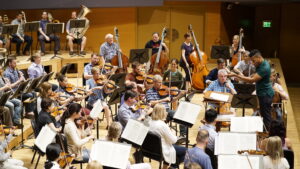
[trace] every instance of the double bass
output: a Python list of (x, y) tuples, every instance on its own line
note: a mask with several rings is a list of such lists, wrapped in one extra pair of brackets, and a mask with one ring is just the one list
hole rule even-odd
[(188, 27), (189, 30), (194, 40), (195, 46), (195, 47), (194, 51), (190, 54), (189, 58), (192, 64), (192, 68), (193, 72), (192, 73), (192, 77), (191, 81), (192, 87), (198, 90), (203, 90), (205, 87), (205, 77), (208, 75), (209, 71), (206, 66), (208, 57), (205, 53), (200, 50), (199, 45), (197, 42), (194, 32), (192, 28), (192, 27), (191, 23)]
[(161, 49), (163, 48), (162, 44), (166, 35), (166, 29), (164, 26), (161, 37), (162, 35), (161, 41), (158, 52), (156, 54), (152, 55), (150, 60), (151, 64), (149, 72), (151, 74), (161, 74), (165, 72), (165, 71), (168, 67), (169, 61), (169, 57), (168, 57), (166, 52)]
[(119, 36), (118, 29), (116, 26), (114, 29), (116, 42), (118, 47), (116, 50), (117, 50), (117, 55), (112, 58), (111, 63), (112, 65), (117, 66), (118, 66), (118, 68), (117, 72), (119, 73), (123, 72), (127, 72), (127, 67), (129, 66), (129, 62), (128, 57), (124, 55), (124, 54), (119, 51), (120, 47), (119, 40)]
[[(242, 60), (242, 53), (240, 52), (235, 53), (237, 54), (233, 54), (232, 59), (232, 61), (231, 66), (234, 67), (238, 62)], [(243, 30), (244, 29), (240, 28), (239, 37), (239, 45), (237, 49), (238, 52), (242, 47), (242, 40), (244, 35)]]

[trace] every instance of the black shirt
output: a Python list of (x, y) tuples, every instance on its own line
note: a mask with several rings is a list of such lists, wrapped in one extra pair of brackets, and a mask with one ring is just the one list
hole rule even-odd
[(53, 123), (55, 127), (55, 125), (56, 121), (54, 117), (52, 117), (49, 113), (42, 110), (41, 110), (38, 117), (36, 124), (37, 134), (38, 134), (43, 127), (47, 124)]
[[(183, 50), (184, 48), (185, 52), (185, 56), (186, 60), (190, 66), (191, 62), (189, 58), (189, 56), (193, 51), (193, 45), (191, 42), (189, 46), (187, 45), (185, 44), (187, 43), (183, 43), (181, 46), (181, 50)], [(185, 66), (184, 60), (183, 60), (181, 56), (180, 63), (181, 66)]]
[[(162, 40), (160, 40), (156, 42), (155, 42), (152, 40), (151, 40), (146, 43), (145, 48), (152, 48), (152, 55), (156, 54), (158, 52), (161, 41)], [(166, 50), (165, 49), (163, 46), (162, 50)]]

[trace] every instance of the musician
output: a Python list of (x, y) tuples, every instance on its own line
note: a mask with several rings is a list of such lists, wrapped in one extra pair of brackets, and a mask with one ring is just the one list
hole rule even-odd
[[(5, 106), (1, 106), (3, 107), (0, 106), (0, 118), (1, 122), (5, 125), (9, 127), (12, 127), (13, 125), (12, 119), (11, 118), (11, 114), (9, 108)], [(0, 97), (1, 99), (1, 95)]]
[(249, 56), (251, 57), (252, 62), (255, 66), (256, 68), (256, 72), (253, 76), (249, 77), (246, 77), (242, 75), (232, 74), (230, 74), (230, 76), (236, 77), (241, 80), (248, 83), (256, 83), (256, 91), (259, 101), (260, 112), (263, 118), (264, 124), (268, 129), (271, 121), (271, 111), (272, 99), (274, 95), (274, 91), (272, 87), (272, 85), (270, 81), (271, 71), (270, 65), (262, 56), (259, 50), (255, 49), (250, 52)]
[[(139, 64), (141, 63), (135, 61), (135, 62), (132, 63), (132, 72), (127, 74), (125, 78), (125, 86), (132, 85), (130, 84), (135, 83), (137, 86), (139, 90), (137, 90), (141, 93), (145, 93), (143, 91), (152, 87), (151, 84), (147, 83), (147, 80), (144, 79), (146, 75), (145, 74), (145, 69), (143, 64)], [(143, 80), (141, 81), (137, 79), (137, 76), (143, 77)]]
[[(170, 69), (165, 72), (164, 71), (163, 80), (164, 81), (179, 82), (183, 82), (183, 77), (182, 73), (178, 70), (178, 65), (179, 61), (175, 58), (174, 57), (171, 61), (171, 65)], [(183, 85), (182, 84), (184, 83), (178, 83), (177, 87), (180, 89), (181, 89)]]
[[(152, 40), (148, 41), (145, 46), (145, 48), (151, 48), (152, 50), (152, 55), (156, 54), (158, 52), (160, 44), (161, 44), (161, 39), (160, 41), (159, 33), (155, 32), (152, 35)], [(165, 43), (162, 43), (163, 48), (161, 49), (164, 50), (167, 54), (169, 51), (169, 50)]]
[(235, 65), (233, 69), (234, 71), (235, 72), (240, 75), (245, 75), (243, 76), (249, 77), (255, 73), (255, 67), (252, 63), (251, 58), (249, 56), (250, 52), (248, 51), (242, 50), (242, 54), (244, 59), (238, 62), (237, 65)]
[(2, 35), (3, 29), (3, 24), (4, 26), (3, 20), (1, 15), (0, 18), (0, 48), (3, 48), (5, 46), (6, 49), (8, 49), (8, 48), (10, 44), (10, 43), (9, 39), (8, 39), (4, 37), (6, 36)]
[(38, 38), (41, 48), (41, 56), (44, 56), (45, 54), (45, 44), (46, 40), (48, 42), (54, 41), (54, 50), (55, 54), (59, 54), (58, 53), (60, 49), (60, 37), (54, 34), (46, 34), (46, 25), (51, 22), (48, 19), (48, 14), (45, 10), (42, 14), (42, 19), (40, 21), (40, 26), (38, 30)]
[[(11, 99), (10, 99), (5, 103), (5, 107), (8, 107), (12, 116), (13, 121), (14, 125), (18, 126), (19, 128), (23, 127), (20, 122), (22, 109), (21, 105), (21, 101), (19, 99), (15, 98)], [(1, 65), (0, 66), (0, 98), (4, 93), (5, 92), (9, 90), (13, 90), (11, 89), (15, 87), (15, 86), (19, 84), (19, 82), (13, 83), (15, 84), (10, 84), (8, 79), (4, 78), (3, 73), (3, 69)]]
[(240, 38), (240, 36), (238, 35), (234, 35), (232, 40), (232, 44), (230, 52), (231, 54), (231, 56), (236, 55), (238, 54), (244, 50), (246, 49), (242, 46), (239, 46)]
[(62, 128), (61, 125), (59, 128), (59, 124), (56, 122), (60, 120), (62, 116), (61, 115), (57, 115), (56, 117), (51, 116), (51, 113), (54, 108), (54, 101), (49, 98), (43, 98), (41, 102), (41, 110), (39, 113), (37, 121), (36, 120), (37, 133), (39, 133), (44, 126), (47, 125), (54, 131), (59, 132), (60, 132)]
[(7, 147), (9, 143), (12, 139), (13, 138), (12, 134), (7, 135), (9, 136), (4, 137), (4, 140), (0, 141), (0, 165), (1, 169), (28, 169), (24, 167), (23, 168), (24, 163), (23, 161), (11, 158), (11, 152), (5, 152), (5, 150)]
[(66, 33), (68, 34), (67, 37), (69, 49), (70, 49), (69, 54), (72, 55), (74, 54), (73, 45), (75, 43), (80, 44), (81, 47), (80, 52), (81, 55), (85, 55), (87, 53), (83, 50), (85, 49), (87, 39), (86, 36), (84, 36), (81, 38), (77, 38), (78, 35), (76, 33), (78, 32), (74, 31), (77, 29), (76, 28), (72, 28), (71, 30), (70, 25), (70, 20), (73, 19), (78, 19), (77, 16), (77, 15), (76, 11), (73, 11), (71, 15), (71, 19), (67, 22), (66, 27)]
[[(17, 66), (16, 58), (14, 57), (9, 57), (7, 61), (8, 65), (4, 73), (4, 76), (9, 80), (10, 84), (18, 83), (18, 84), (24, 81), (25, 79), (24, 74), (20, 71), (18, 70), (16, 66)], [(35, 114), (33, 112), (35, 108), (35, 103), (31, 102), (33, 103), (24, 103), (25, 107), (26, 116), (31, 117)], [(35, 93), (33, 92), (29, 93), (22, 94), (21, 99), (22, 97), (22, 101), (27, 100), (29, 97), (31, 101), (35, 96)], [(17, 85), (13, 88), (13, 91), (16, 91), (18, 85)]]
[(125, 94), (127, 91), (131, 91), (131, 92), (139, 94), (138, 89), (136, 82), (130, 81), (129, 83), (125, 84), (125, 92), (122, 94), (120, 104), (121, 106), (125, 101)]
[(125, 102), (121, 105), (118, 111), (118, 119), (120, 123), (121, 123), (123, 127), (125, 127), (129, 119), (134, 119), (140, 121), (146, 118), (145, 117), (145, 116), (150, 114), (152, 110), (150, 108), (150, 110), (146, 112), (142, 111), (134, 112), (133, 111), (131, 107), (136, 103), (136, 99), (137, 95), (135, 92), (130, 91), (126, 91), (124, 97)]
[(10, 23), (13, 25), (19, 25), (18, 29), (16, 34), (12, 35), (12, 40), (10, 41), (16, 43), (16, 55), (19, 56), (20, 54), (20, 49), (21, 45), (23, 42), (27, 44), (26, 45), (23, 51), (23, 55), (29, 55), (29, 51), (32, 44), (32, 37), (24, 34), (24, 25), (26, 21), (24, 21), (22, 12), (21, 12), (16, 15), (16, 19), (15, 19)]
[(217, 111), (213, 109), (208, 109), (210, 110), (206, 110), (204, 118), (205, 122), (205, 124), (204, 125), (200, 127), (200, 129), (204, 129), (208, 131), (209, 133), (209, 138), (207, 146), (208, 150), (209, 149), (213, 152), (214, 152), (215, 138), (217, 135), (216, 129), (215, 124), (216, 126), (216, 121), (218, 113)]
[(90, 151), (87, 149), (83, 146), (95, 137), (91, 135), (91, 130), (88, 128), (85, 130), (81, 128), (79, 130), (76, 125), (75, 120), (81, 117), (81, 113), (82, 109), (81, 105), (77, 103), (71, 103), (68, 107), (68, 111), (66, 111), (65, 118), (65, 123), (62, 124), (64, 124), (63, 131), (66, 137), (68, 144), (68, 152), (72, 154), (75, 154), (76, 158), (74, 159), (77, 160), (87, 162), (89, 161), (89, 157)]
[(193, 162), (198, 164), (204, 169), (212, 169), (211, 161), (210, 158), (205, 152), (206, 145), (208, 144), (209, 138), (209, 133), (207, 130), (203, 129), (201, 129), (200, 131), (199, 129), (196, 139), (197, 145), (193, 148), (188, 149), (185, 155), (184, 164), (184, 166), (186, 166), (190, 163), (194, 163)]
[(118, 50), (120, 53), (121, 51), (121, 50), (116, 42), (115, 44), (113, 38), (114, 36), (111, 34), (106, 34), (105, 37), (105, 41), (107, 41), (103, 43), (100, 47), (99, 55), (104, 58), (105, 62), (107, 63), (111, 63), (112, 58), (117, 55)]
[(277, 169), (289, 169), (290, 167), (288, 162), (284, 156), (282, 148), (282, 143), (280, 137), (276, 136), (275, 136), (268, 138), (266, 149), (267, 156), (264, 156), (263, 159), (264, 169), (270, 169), (268, 168)]
[(217, 61), (217, 68), (212, 69), (206, 77), (205, 82), (208, 86), (212, 81), (214, 81), (218, 79), (218, 72), (221, 68), (222, 69), (226, 70), (227, 73), (231, 72), (226, 68), (226, 64), (224, 59), (220, 58)]
[(100, 58), (99, 57), (96, 53), (92, 53), (91, 55), (91, 59), (90, 64), (89, 62), (86, 66), (85, 64), (84, 71), (84, 78), (87, 80), (93, 77), (92, 73), (91, 72), (92, 68), (98, 65), (99, 63)]
[(47, 159), (44, 166), (45, 169), (60, 169), (60, 167), (58, 163), (59, 157), (60, 157), (60, 153), (62, 152), (60, 145), (56, 143), (50, 143), (46, 148), (46, 157)]
[(227, 93), (235, 94), (237, 93), (235, 89), (234, 88), (233, 84), (229, 81), (227, 79), (228, 72), (224, 69), (220, 69), (219, 71), (218, 69), (218, 79), (211, 82), (209, 86), (205, 89), (203, 93), (207, 92), (208, 91), (222, 92)]
[(169, 166), (167, 164), (171, 165), (172, 163), (172, 167), (179, 168), (179, 164), (183, 162), (184, 161), (184, 157), (187, 149), (185, 147), (179, 146), (174, 143), (176, 143), (178, 139), (176, 135), (172, 132), (168, 125), (164, 122), (166, 120), (167, 114), (165, 106), (162, 104), (156, 104), (152, 113), (151, 118), (152, 116), (152, 121), (150, 121), (149, 131), (151, 131), (155, 133), (159, 136), (161, 137), (162, 147), (162, 151), (164, 159), (164, 163), (163, 168), (165, 169)]
[(194, 51), (194, 47), (192, 43), (191, 44), (192, 38), (192, 37), (190, 33), (185, 33), (184, 36), (185, 40), (181, 46), (181, 54), (180, 65), (184, 70), (185, 71), (186, 89), (190, 89), (191, 88), (190, 83), (191, 79), (190, 75), (191, 75), (189, 67), (190, 68), (192, 66), (189, 58), (190, 54)]

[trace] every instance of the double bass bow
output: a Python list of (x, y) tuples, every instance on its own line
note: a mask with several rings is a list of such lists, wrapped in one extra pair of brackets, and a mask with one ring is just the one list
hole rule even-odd
[(114, 66), (118, 66), (118, 70), (116, 71), (119, 73), (123, 72), (127, 72), (127, 67), (129, 66), (129, 62), (128, 57), (124, 55), (124, 54), (120, 52), (120, 48), (119, 37), (118, 29), (116, 26), (114, 29), (116, 42), (118, 47), (116, 50), (117, 50), (117, 55), (112, 58), (111, 63)]
[(188, 27), (189, 30), (194, 40), (195, 46), (195, 47), (194, 51), (190, 54), (189, 58), (192, 63), (192, 68), (193, 72), (192, 73), (192, 82), (191, 80), (192, 87), (198, 90), (203, 90), (205, 87), (205, 76), (207, 76), (209, 72), (207, 67), (206, 66), (208, 57), (205, 53), (200, 50), (199, 45), (196, 39), (196, 37), (192, 28), (192, 27), (191, 23)]
[(163, 49), (163, 45), (164, 39), (166, 35), (166, 28), (164, 27), (162, 31), (161, 40), (161, 41), (158, 52), (156, 54), (152, 55), (150, 60), (151, 64), (149, 72), (151, 74), (161, 74), (165, 72), (165, 71), (168, 67), (169, 61), (169, 57), (168, 57), (166, 52), (161, 49)]

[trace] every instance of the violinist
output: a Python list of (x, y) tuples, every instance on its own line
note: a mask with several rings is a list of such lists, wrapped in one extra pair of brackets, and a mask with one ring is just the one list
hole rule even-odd
[(224, 59), (220, 58), (217, 61), (217, 68), (211, 70), (205, 80), (205, 82), (208, 86), (212, 81), (214, 81), (218, 79), (218, 72), (221, 68), (222, 69), (226, 70), (227, 73), (231, 72), (226, 68), (226, 64)]
[(111, 63), (112, 58), (117, 55), (118, 49), (121, 53), (121, 51), (118, 45), (116, 44), (118, 43), (114, 43), (114, 38), (113, 40), (114, 36), (111, 34), (106, 34), (105, 39), (106, 43), (105, 41), (100, 47), (100, 51), (99, 52), (101, 57), (103, 57), (105, 61), (105, 63)]
[(240, 75), (245, 75), (243, 76), (249, 77), (253, 74), (255, 73), (255, 67), (252, 63), (251, 58), (249, 56), (250, 52), (248, 51), (242, 50), (242, 54), (244, 59), (238, 62), (233, 69), (234, 71), (235, 72)]
[(46, 148), (46, 155), (47, 161), (45, 163), (44, 168), (47, 169), (60, 169), (60, 167), (58, 163), (58, 160), (60, 156), (60, 154), (62, 151), (59, 145), (60, 144), (54, 143), (50, 143)]
[[(179, 82), (182, 81), (183, 83), (183, 77), (182, 73), (178, 70), (178, 63), (179, 63), (177, 59), (175, 58), (171, 60), (171, 65), (170, 69), (165, 72), (163, 76), (163, 81)], [(180, 86), (176, 86), (180, 89), (182, 86), (183, 85), (178, 85)]]
[(91, 55), (91, 59), (90, 64), (89, 62), (86, 66), (85, 64), (84, 71), (84, 78), (87, 80), (93, 77), (91, 72), (92, 68), (98, 65), (100, 59), (104, 59), (102, 57), (100, 58), (96, 53), (92, 53)]
[[(152, 55), (156, 54), (158, 52), (160, 44), (161, 44), (161, 40), (160, 39), (159, 34), (158, 32), (154, 32), (152, 35), (152, 40), (151, 40), (146, 43), (145, 48), (148, 48), (152, 49)], [(165, 43), (162, 43), (163, 48), (162, 48), (167, 54), (169, 51), (169, 50)]]
[(191, 65), (191, 62), (189, 58), (190, 54), (194, 51), (194, 47), (192, 43), (191, 44), (192, 38), (192, 37), (190, 33), (185, 33), (184, 36), (185, 40), (181, 46), (181, 53), (180, 66), (184, 69), (186, 77), (185, 76), (186, 84), (186, 89), (187, 89), (191, 88), (190, 83), (191, 79), (190, 74), (190, 67), (194, 65)]
[(136, 103), (136, 99), (137, 95), (135, 92), (130, 91), (126, 91), (124, 97), (125, 102), (122, 104), (118, 111), (118, 119), (120, 123), (121, 123), (123, 127), (125, 127), (129, 119), (135, 119), (141, 121), (145, 118), (145, 116), (150, 114), (152, 110), (153, 109), (151, 109), (144, 111), (145, 110), (134, 112), (132, 111), (131, 107)]
[(133, 82), (136, 83), (140, 93), (144, 93), (144, 91), (152, 87), (152, 84), (147, 81), (151, 81), (151, 76), (145, 74), (145, 70), (144, 65), (139, 63), (140, 62), (134, 62), (132, 63), (132, 67), (133, 71), (132, 72), (127, 74), (125, 78), (125, 86), (129, 85)]
[(62, 127), (59, 127), (59, 124), (56, 122), (59, 121), (61, 119), (62, 115), (58, 115), (55, 117), (51, 116), (51, 114), (54, 108), (54, 104), (52, 100), (48, 98), (43, 98), (41, 104), (41, 106), (42, 110), (40, 111), (36, 122), (37, 126), (37, 133), (39, 133), (44, 126), (47, 125), (54, 131), (59, 132), (61, 131)]
[(122, 94), (120, 104), (121, 106), (125, 101), (125, 99), (124, 99), (126, 91), (131, 91), (135, 93), (139, 93), (138, 92), (137, 84), (136, 83), (131, 81), (132, 82), (130, 82), (126, 84), (125, 85), (125, 92)]
[(90, 151), (83, 146), (95, 137), (91, 135), (91, 131), (88, 127), (87, 129), (81, 128), (77, 128), (75, 121), (77, 119), (81, 117), (81, 113), (82, 109), (81, 105), (77, 103), (72, 103), (68, 106), (68, 110), (66, 111), (64, 116), (63, 131), (66, 137), (68, 144), (68, 152), (72, 154), (75, 154), (76, 157), (74, 161), (78, 160), (82, 161), (87, 162), (89, 161), (89, 157)]

